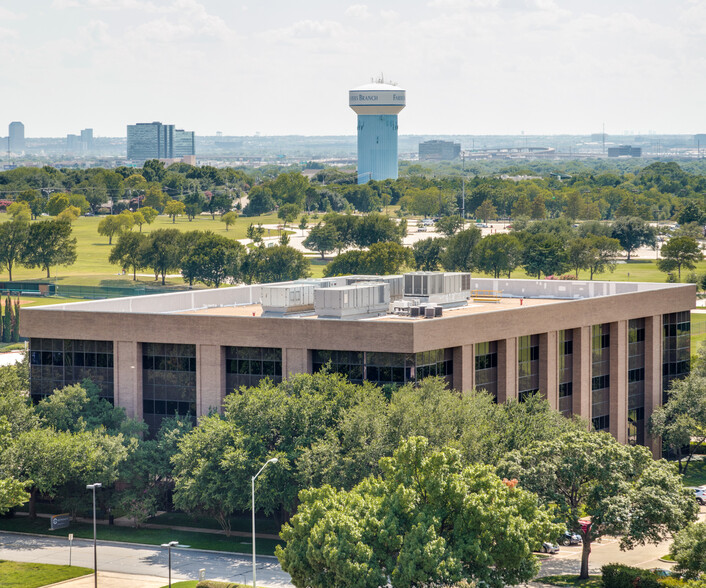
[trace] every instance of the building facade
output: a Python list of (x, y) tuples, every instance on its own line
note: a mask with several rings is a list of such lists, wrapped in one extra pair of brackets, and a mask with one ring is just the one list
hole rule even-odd
[(17, 121), (9, 123), (8, 147), (8, 151), (13, 154), (22, 154), (25, 150), (25, 132), (24, 123)]
[(349, 91), (349, 105), (357, 114), (357, 149), (358, 161), (357, 172), (359, 185), (372, 180), (398, 179), (398, 114), (406, 105), (406, 91), (390, 84), (376, 82), (362, 86)]
[(634, 147), (630, 145), (620, 145), (616, 147), (608, 147), (608, 157), (642, 157), (642, 147)]
[(455, 143), (451, 141), (432, 140), (419, 143), (418, 156), (420, 161), (429, 160), (453, 160), (460, 158), (461, 147), (460, 143)]
[(131, 160), (164, 159), (195, 155), (195, 139), (194, 132), (175, 129), (175, 125), (166, 125), (158, 122), (140, 123), (127, 126), (127, 158)]
[(672, 379), (688, 374), (690, 351), (690, 309), (696, 305), (694, 285), (599, 282), (474, 279), (467, 274), (446, 274), (446, 284), (461, 275), (460, 286), (441, 286), (433, 293), (401, 287), (397, 277), (346, 277), (273, 285), (256, 285), (22, 309), (22, 335), (30, 338), (31, 394), (36, 401), (63, 386), (89, 378), (100, 384), (102, 395), (156, 429), (164, 416), (175, 414), (201, 416), (221, 406), (224, 396), (242, 385), (251, 386), (266, 377), (278, 382), (292, 374), (315, 372), (327, 365), (356, 382), (371, 381), (381, 385), (399, 385), (438, 375), (459, 391), (484, 388), (499, 402), (519, 400), (539, 391), (551, 406), (567, 416), (578, 415), (590, 421), (596, 429), (609, 431), (620, 442), (653, 445), (645, 426)]

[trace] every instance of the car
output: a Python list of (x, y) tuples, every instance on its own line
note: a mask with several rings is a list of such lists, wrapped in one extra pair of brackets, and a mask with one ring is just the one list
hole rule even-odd
[(418, 232), (425, 232), (427, 231), (427, 227), (423, 225), (422, 226), (418, 226), (417, 231)]
[(559, 546), (550, 542), (545, 542), (542, 544), (541, 551), (542, 553), (553, 554), (555, 554), (559, 552)]
[(576, 533), (573, 533), (567, 530), (560, 538), (559, 543), (566, 546), (569, 545), (579, 545), (582, 543), (582, 539), (580, 535)]
[(660, 578), (672, 577), (674, 575), (672, 571), (667, 569), (661, 568), (652, 568), (648, 570), (648, 571), (654, 574)]
[(700, 506), (706, 504), (706, 486), (700, 486), (698, 487), (690, 487), (689, 489), (693, 491), (696, 499)]

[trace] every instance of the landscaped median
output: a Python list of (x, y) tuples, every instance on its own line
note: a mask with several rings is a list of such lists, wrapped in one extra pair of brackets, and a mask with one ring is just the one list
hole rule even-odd
[[(138, 529), (114, 525), (98, 525), (97, 536), (99, 540), (135, 543), (156, 546), (175, 540), (192, 548), (235, 553), (251, 553), (252, 545), (249, 537), (232, 536), (228, 537), (223, 534), (195, 531), (177, 530), (168, 527), (157, 529)], [(49, 531), (49, 519), (41, 517), (33, 520), (23, 516), (16, 516), (12, 518), (0, 518), (0, 530), (60, 537), (67, 537), (69, 533), (73, 533), (75, 538), (93, 539), (92, 523), (73, 523), (67, 528), (53, 531)], [(274, 555), (275, 546), (284, 543), (275, 539), (258, 538), (256, 545), (258, 555)]]
[(92, 573), (93, 569), (72, 566), (30, 563), (0, 560), (0, 580), (2, 588), (36, 588), (82, 576)]

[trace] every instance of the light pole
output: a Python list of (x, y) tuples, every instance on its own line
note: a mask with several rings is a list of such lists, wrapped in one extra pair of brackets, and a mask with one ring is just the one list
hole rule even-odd
[(253, 584), (253, 588), (256, 588), (256, 549), (255, 526), (255, 480), (270, 463), (277, 463), (278, 458), (271, 458), (263, 465), (256, 475), (253, 476), (251, 480), (252, 500), (252, 550)]
[(97, 588), (98, 585), (97, 580), (97, 539), (96, 516), (96, 489), (101, 488), (103, 484), (99, 483), (86, 485), (86, 489), (92, 491), (93, 517), (94, 546), (94, 587)]
[(171, 548), (179, 544), (179, 541), (172, 541), (165, 544), (161, 544), (162, 547), (166, 547), (168, 550), (168, 586), (171, 588)]

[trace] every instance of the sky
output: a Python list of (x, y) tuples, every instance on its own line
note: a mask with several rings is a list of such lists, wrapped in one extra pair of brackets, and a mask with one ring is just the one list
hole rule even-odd
[(290, 135), (355, 135), (357, 119), (347, 104), (347, 91), (382, 75), (407, 90), (407, 107), (399, 116), (399, 133), (432, 135), (519, 134), (575, 134), (601, 132), (603, 123), (607, 133), (706, 133), (706, 2), (699, 0), (382, 0), (364, 3), (331, 0), (0, 0), (0, 136), (12, 120), (23, 121), (28, 137), (64, 136), (92, 126), (95, 136), (125, 136), (127, 124), (157, 120), (204, 135)]

